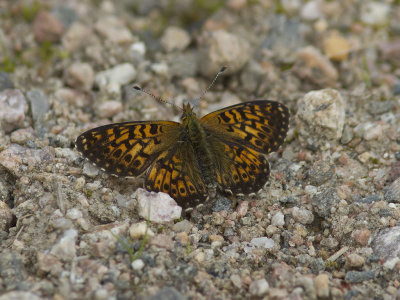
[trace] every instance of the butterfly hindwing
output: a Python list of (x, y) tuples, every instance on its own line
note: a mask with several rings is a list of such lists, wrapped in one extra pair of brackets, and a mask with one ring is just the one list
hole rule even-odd
[(170, 194), (183, 208), (194, 207), (201, 203), (206, 197), (207, 191), (206, 186), (196, 165), (196, 161), (193, 149), (190, 143), (182, 141), (179, 141), (171, 148), (159, 154), (152, 165), (146, 173), (146, 180), (145, 185), (147, 189), (157, 192), (160, 191)]
[(223, 150), (215, 153), (215, 165), (217, 182), (222, 190), (229, 190), (235, 194), (247, 194), (252, 192), (256, 192), (263, 187), (269, 176), (269, 164), (265, 156), (250, 148), (245, 147), (241, 145), (230, 144), (220, 140), (215, 139), (211, 139), (211, 144), (215, 147)]
[(76, 142), (76, 146), (79, 151), (92, 162), (109, 173), (119, 176), (137, 176), (144, 172), (162, 151), (169, 148), (178, 138), (181, 130), (180, 124), (172, 121), (163, 121), (155, 122), (150, 121), (146, 122), (131, 122), (110, 124), (95, 128), (85, 132), (78, 137)]
[(265, 154), (276, 151), (283, 142), (287, 132), (289, 123), (289, 111), (285, 106), (275, 101), (261, 100), (256, 100), (235, 105), (210, 113), (199, 120), (207, 132), (212, 135), (217, 136), (227, 141), (248, 147)]

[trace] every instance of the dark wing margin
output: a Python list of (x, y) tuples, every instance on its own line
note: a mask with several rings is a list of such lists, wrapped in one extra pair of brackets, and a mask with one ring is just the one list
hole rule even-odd
[(201, 123), (206, 131), (210, 135), (215, 136), (228, 142), (246, 146), (264, 154), (276, 151), (283, 142), (287, 133), (289, 125), (289, 111), (286, 106), (278, 102), (266, 100), (256, 100), (235, 105), (213, 112), (200, 119)]
[(179, 137), (181, 126), (179, 123), (168, 121), (147, 121), (143, 122), (130, 122), (110, 124), (91, 129), (81, 134), (76, 141), (76, 148), (90, 161), (107, 172), (119, 176), (138, 176), (146, 170), (161, 152), (170, 147)]

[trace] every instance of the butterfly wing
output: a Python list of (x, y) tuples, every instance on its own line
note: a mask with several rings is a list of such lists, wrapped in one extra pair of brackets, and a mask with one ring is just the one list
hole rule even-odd
[(143, 122), (130, 122), (110, 124), (95, 128), (85, 132), (78, 137), (76, 141), (76, 147), (82, 154), (92, 162), (109, 173), (119, 176), (137, 176), (143, 173), (163, 151), (170, 148), (178, 139), (182, 130), (181, 124), (170, 121), (145, 121)]
[(214, 164), (216, 167), (216, 174), (217, 180), (221, 188), (230, 190), (234, 193), (249, 193), (253, 191), (257, 191), (264, 185), (268, 178), (270, 170), (268, 162), (264, 155), (273, 151), (276, 151), (283, 142), (288, 129), (289, 114), (288, 110), (284, 105), (273, 101), (259, 100), (235, 105), (213, 112), (205, 116), (200, 120), (207, 135), (207, 140), (212, 149), (218, 149), (214, 153)]
[(160, 153), (152, 165), (148, 170), (145, 185), (147, 189), (158, 192), (161, 191), (169, 194), (176, 200), (179, 205), (185, 208), (194, 207), (201, 203), (207, 196), (207, 189), (199, 170), (192, 145), (186, 139), (182, 138), (172, 147)]
[(208, 114), (202, 118), (200, 120), (206, 132), (223, 140), (232, 143), (245, 146), (264, 154), (276, 151), (283, 142), (287, 134), (289, 122), (289, 112), (286, 106), (278, 102), (265, 100), (257, 100), (255, 101), (247, 102), (231, 106)]

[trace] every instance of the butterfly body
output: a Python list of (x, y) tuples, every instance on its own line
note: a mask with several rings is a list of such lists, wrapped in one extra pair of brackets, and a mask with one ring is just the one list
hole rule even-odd
[(276, 151), (283, 142), (288, 129), (289, 112), (285, 106), (277, 102), (265, 100), (258, 100), (234, 105), (211, 113), (199, 119), (189, 104), (183, 106), (183, 112), (180, 123), (169, 121), (151, 121), (116, 123), (95, 128), (81, 134), (76, 141), (77, 149), (91, 161), (109, 173), (120, 176), (138, 176), (143, 174), (145, 178), (145, 187), (149, 190), (167, 192), (184, 208), (195, 207), (206, 199), (215, 197), (217, 190), (245, 194), (258, 191), (269, 178), (269, 164), (264, 155)]

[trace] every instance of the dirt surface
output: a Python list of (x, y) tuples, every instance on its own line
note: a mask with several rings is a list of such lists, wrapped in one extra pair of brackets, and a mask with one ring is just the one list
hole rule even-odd
[[(245, 299), (395, 299), (400, 297), (400, 7), (397, 1), (302, 1), (298, 0), (260, 1), (231, 0), (227, 1), (18, 1), (0, 0), (0, 299)], [(259, 99), (277, 100), (289, 107), (291, 114), (289, 134), (279, 151), (268, 156), (271, 166), (271, 175), (263, 190), (240, 198), (236, 207), (222, 197), (212, 208), (172, 221), (146, 222), (141, 211), (142, 199), (156, 197), (136, 190), (143, 186), (143, 179), (119, 179), (106, 174), (86, 161), (73, 147), (77, 136), (90, 128), (114, 122), (146, 120), (179, 120), (181, 110), (133, 90), (134, 83), (180, 107), (190, 98), (200, 115), (237, 103)], [(223, 64), (230, 66), (203, 99), (197, 100)], [(161, 215), (167, 208), (157, 207), (157, 197), (153, 211)], [(174, 219), (176, 211), (172, 209), (167, 218)]]

